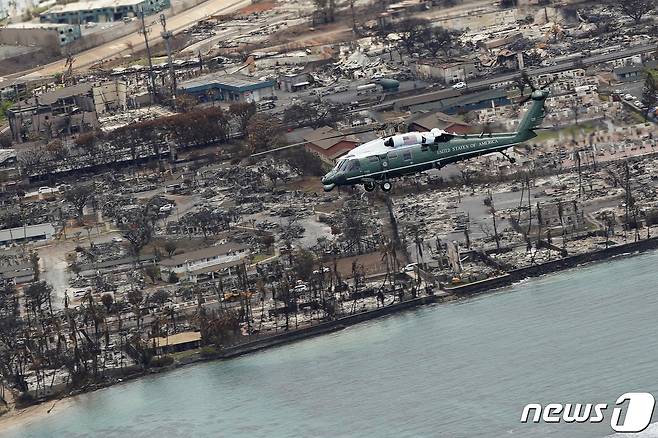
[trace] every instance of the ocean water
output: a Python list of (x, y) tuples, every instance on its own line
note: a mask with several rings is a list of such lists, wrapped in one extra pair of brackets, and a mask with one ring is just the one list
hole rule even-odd
[[(358, 325), (335, 333), (227, 361), (198, 364), (80, 396), (16, 428), (0, 431), (0, 437), (271, 437), (594, 437), (615, 436), (609, 424), (609, 413), (600, 424), (521, 424), (519, 418), (526, 403), (612, 403), (624, 392), (645, 391), (658, 396), (658, 255), (657, 251), (556, 273), (458, 303), (431, 306)], [(658, 427), (653, 423), (640, 437), (658, 437)]]

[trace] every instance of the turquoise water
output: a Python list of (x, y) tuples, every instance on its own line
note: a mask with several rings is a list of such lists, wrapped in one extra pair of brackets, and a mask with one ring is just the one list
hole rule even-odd
[(596, 264), (528, 281), (498, 292), (454, 304), (432, 306), (355, 326), (343, 331), (224, 362), (203, 363), (86, 394), (21, 427), (0, 433), (1, 437), (272, 437), (591, 437), (611, 435), (610, 425), (520, 424), (521, 407), (530, 402), (612, 402), (624, 392), (645, 391), (658, 395), (658, 252)]

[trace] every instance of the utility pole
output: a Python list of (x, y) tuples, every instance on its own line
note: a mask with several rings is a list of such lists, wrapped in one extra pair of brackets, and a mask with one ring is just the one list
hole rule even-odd
[(352, 30), (355, 34), (356, 30), (356, 21), (355, 17), (354, 0), (350, 0), (350, 6), (352, 21)]
[(140, 7), (140, 11), (139, 11), (141, 22), (141, 27), (139, 32), (143, 34), (146, 48), (149, 68), (149, 74), (151, 90), (150, 95), (151, 104), (153, 104), (155, 100), (156, 87), (154, 74), (153, 73), (153, 68), (150, 48), (148, 40), (148, 34), (150, 30), (146, 28), (143, 8)]
[(169, 73), (170, 73), (170, 85), (171, 89), (172, 103), (175, 110), (176, 107), (176, 90), (177, 88), (175, 71), (172, 63), (171, 44), (170, 40), (173, 36), (172, 32), (166, 30), (166, 18), (164, 14), (160, 14), (160, 22), (162, 26), (163, 30), (161, 33), (161, 35), (165, 42), (167, 52)]
[(75, 61), (75, 59), (69, 51), (65, 63), (65, 70), (62, 74), (62, 82), (64, 86), (75, 85), (75, 80), (73, 76), (73, 64)]

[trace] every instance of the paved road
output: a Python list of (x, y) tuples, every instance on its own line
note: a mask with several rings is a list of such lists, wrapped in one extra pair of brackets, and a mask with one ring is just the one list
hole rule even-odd
[[(534, 76), (553, 73), (575, 69), (580, 65), (584, 67), (627, 57), (656, 50), (656, 45), (646, 44), (629, 47), (620, 51), (615, 51), (583, 58), (580, 62), (574, 61), (570, 61), (564, 62), (551, 66), (527, 69), (528, 74)], [(492, 78), (475, 81), (469, 83), (469, 89), (479, 89), (486, 88), (492, 84), (512, 80), (520, 76), (519, 71), (507, 74), (501, 75)]]
[[(66, 258), (66, 254), (74, 250), (76, 246), (89, 246), (89, 242), (86, 231), (82, 231), (79, 238), (71, 238), (63, 241), (55, 240), (46, 245), (38, 247), (36, 249), (40, 259), (41, 273), (41, 279), (46, 281), (53, 286), (53, 306), (57, 308), (63, 307), (64, 292), (69, 288), (69, 281), (70, 275)], [(96, 244), (109, 242), (111, 239), (120, 235), (119, 233), (113, 232), (98, 234), (98, 230), (94, 228), (91, 233), (91, 239)]]
[[(561, 63), (551, 66), (527, 69), (528, 75), (535, 76), (566, 71), (576, 68), (580, 65), (584, 67), (627, 57), (642, 53), (650, 52), (655, 50), (655, 45), (643, 44), (645, 45), (638, 45), (619, 51), (583, 58), (580, 62), (570, 61)], [(479, 80), (471, 81), (468, 84), (468, 88), (463, 94), (473, 91), (478, 91), (487, 89), (493, 84), (514, 80), (520, 76), (520, 72), (517, 71)], [(372, 106), (371, 109), (376, 109), (389, 107), (400, 99), (392, 99), (381, 104)], [(435, 93), (441, 90), (433, 90), (430, 92), (417, 95), (418, 96)]]
[[(141, 34), (135, 33), (82, 52), (75, 55), (76, 61), (74, 65), (76, 70), (83, 70), (100, 61), (116, 58), (132, 52), (144, 49), (144, 40)], [(251, 0), (209, 0), (201, 4), (168, 18), (167, 24), (170, 31), (177, 33), (196, 24), (200, 20), (211, 15), (227, 13), (251, 4)], [(64, 71), (64, 59), (40, 67), (27, 74), (23, 73), (7, 76), (7, 78), (28, 77), (39, 77), (52, 75)], [(151, 26), (152, 31), (149, 36), (149, 42), (152, 46), (162, 41), (159, 33), (160, 27), (158, 14), (145, 18), (146, 26)]]

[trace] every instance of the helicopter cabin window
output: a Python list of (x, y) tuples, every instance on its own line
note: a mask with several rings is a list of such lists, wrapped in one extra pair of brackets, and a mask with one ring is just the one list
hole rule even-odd
[(348, 171), (356, 171), (360, 170), (360, 163), (358, 159), (354, 159), (356, 160), (350, 160), (349, 163)]
[(387, 156), (389, 160), (396, 159), (397, 157), (397, 153), (395, 152), (389, 152), (387, 155)]
[(410, 150), (403, 152), (403, 160), (406, 161), (411, 161), (412, 159), (412, 154)]
[(377, 156), (371, 156), (370, 158), (369, 156), (369, 161), (372, 162), (377, 162), (379, 161), (379, 157)]
[(427, 144), (422, 144), (421, 147), (421, 151), (424, 152), (428, 150), (429, 148)]

